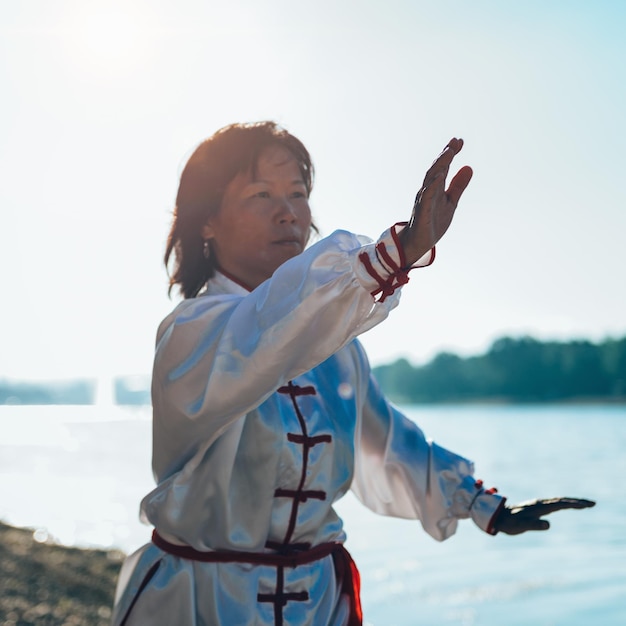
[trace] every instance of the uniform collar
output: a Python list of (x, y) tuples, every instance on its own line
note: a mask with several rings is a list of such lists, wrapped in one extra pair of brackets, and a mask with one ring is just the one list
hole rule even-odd
[(218, 270), (217, 270), (214, 275), (207, 283), (206, 288), (198, 295), (239, 295), (244, 296), (251, 292), (249, 289), (232, 278)]

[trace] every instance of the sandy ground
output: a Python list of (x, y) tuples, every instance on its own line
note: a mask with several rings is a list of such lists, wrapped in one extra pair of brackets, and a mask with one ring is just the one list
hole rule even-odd
[(0, 522), (0, 626), (109, 626), (116, 580), (124, 555), (118, 551), (90, 550), (64, 547), (45, 541), (36, 541), (33, 530), (12, 527)]

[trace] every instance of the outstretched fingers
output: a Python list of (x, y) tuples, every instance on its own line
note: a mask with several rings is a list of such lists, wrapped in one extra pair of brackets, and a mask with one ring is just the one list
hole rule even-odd
[[(430, 167), (425, 176), (421, 194), (428, 191), (432, 192), (444, 192), (445, 180), (448, 174), (450, 166), (455, 156), (459, 153), (463, 146), (463, 140), (458, 138), (452, 138)], [(457, 206), (461, 196), (467, 187), (472, 177), (473, 173), (472, 169), (468, 166), (463, 166), (452, 179), (447, 190), (445, 192), (446, 198), (453, 208)]]
[(448, 143), (440, 155), (441, 156), (445, 155), (446, 153), (450, 152), (452, 153), (451, 158), (455, 155), (459, 153), (463, 147), (464, 143), (463, 139), (453, 137)]
[(516, 535), (528, 531), (535, 531), (548, 530), (550, 526), (549, 522), (541, 517), (557, 511), (567, 509), (582, 509), (595, 506), (595, 502), (585, 499), (562, 497), (543, 499), (503, 508), (495, 522), (495, 529), (510, 535)]
[(400, 241), (407, 263), (407, 267), (411, 266), (429, 250), (433, 248), (445, 233), (450, 225), (460, 197), (471, 179), (472, 171), (469, 167), (462, 168), (453, 178), (446, 191), (446, 180), (450, 166), (455, 156), (463, 147), (462, 139), (452, 138), (442, 152), (435, 160), (427, 172), (422, 185), (416, 196), (412, 214), (407, 227), (400, 234)]
[(423, 187), (428, 187), (438, 177), (442, 175), (446, 177), (451, 163), (457, 153), (462, 149), (463, 143), (463, 139), (452, 138), (443, 150), (434, 161), (428, 170), (424, 179)]
[(596, 502), (585, 499), (564, 497), (541, 499), (527, 504), (519, 505), (513, 508), (513, 512), (524, 510), (525, 512), (533, 515), (539, 517), (561, 510), (570, 509), (581, 509), (593, 507)]
[(559, 498), (555, 498), (543, 501), (544, 507), (547, 509), (545, 514), (566, 509), (581, 509), (593, 507), (596, 503), (589, 500), (574, 498), (563, 497)]

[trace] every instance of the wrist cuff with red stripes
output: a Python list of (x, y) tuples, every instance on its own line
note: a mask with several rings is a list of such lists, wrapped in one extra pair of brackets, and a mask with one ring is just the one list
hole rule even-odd
[(399, 233), (407, 222), (401, 222), (394, 225), (380, 237), (377, 243), (360, 253), (359, 258), (369, 276), (375, 280), (378, 286), (371, 292), (374, 297), (379, 296), (378, 301), (382, 302), (399, 288), (409, 281), (408, 271), (416, 268), (429, 266), (434, 260), (436, 251), (434, 247), (415, 264), (407, 267), (406, 259), (399, 238)]

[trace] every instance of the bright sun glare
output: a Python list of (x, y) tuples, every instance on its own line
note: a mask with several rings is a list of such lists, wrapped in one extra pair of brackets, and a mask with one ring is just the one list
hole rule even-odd
[(96, 56), (102, 59), (118, 60), (127, 57), (131, 53), (134, 43), (138, 37), (138, 31), (137, 26), (129, 16), (120, 11), (103, 11), (86, 16), (82, 30), (82, 38), (86, 49)]

